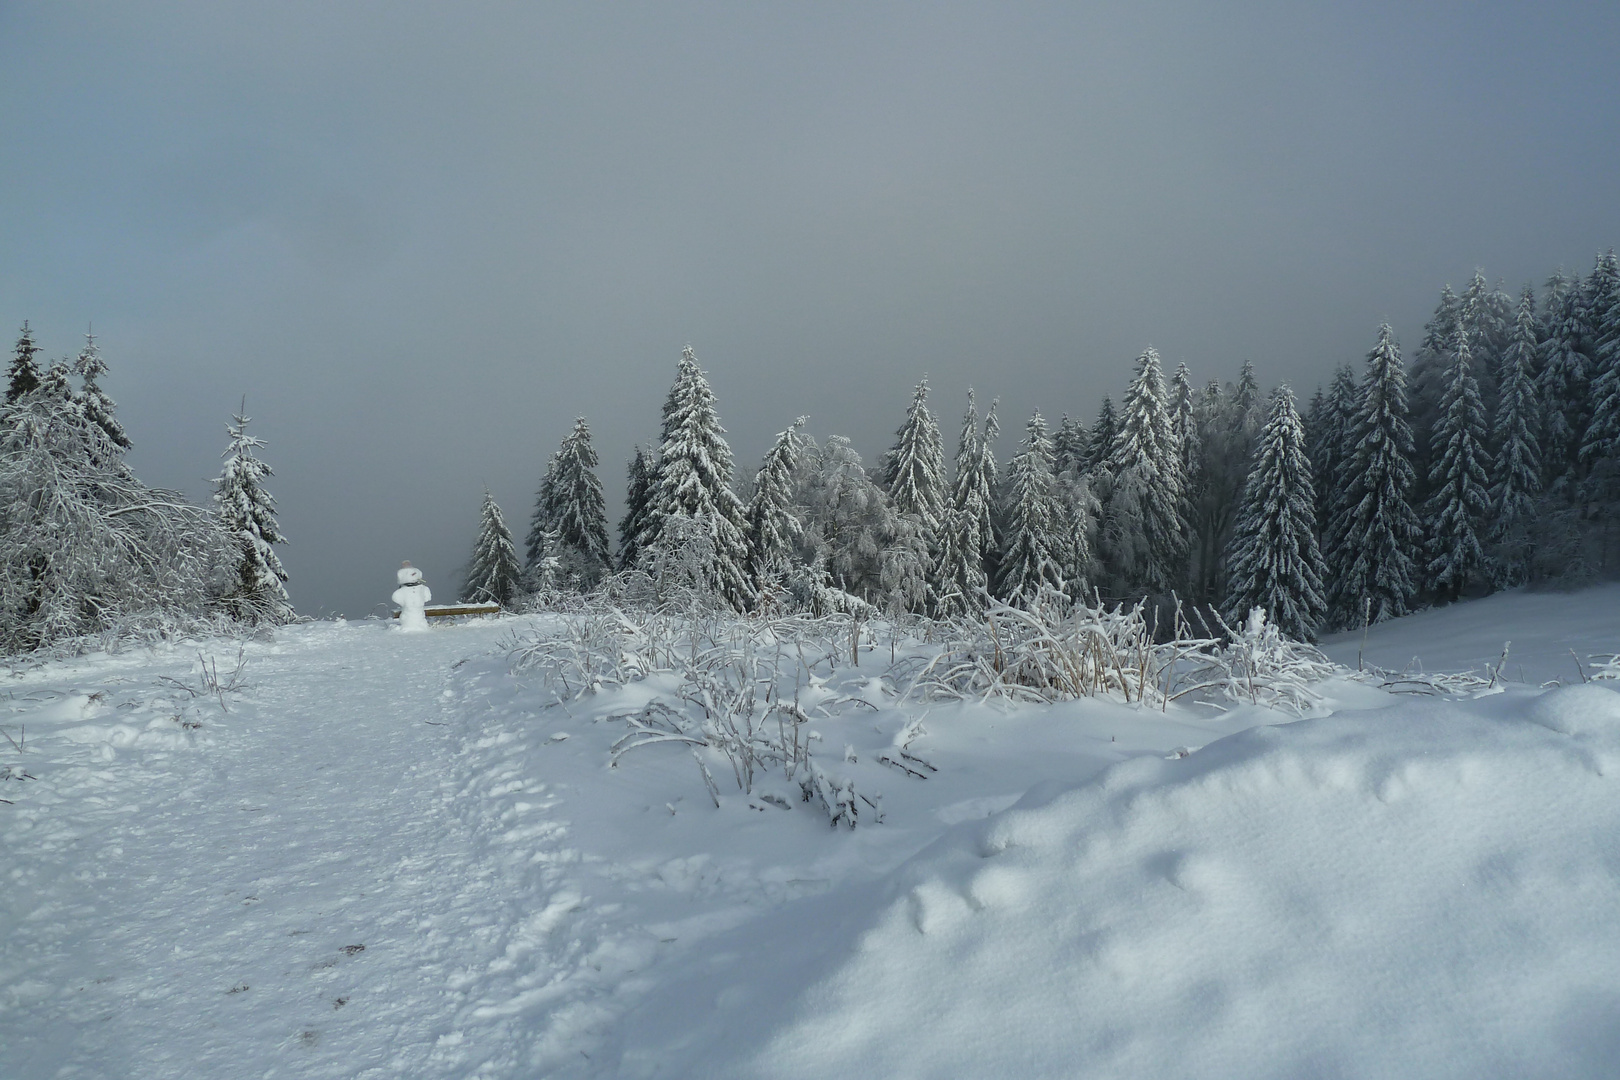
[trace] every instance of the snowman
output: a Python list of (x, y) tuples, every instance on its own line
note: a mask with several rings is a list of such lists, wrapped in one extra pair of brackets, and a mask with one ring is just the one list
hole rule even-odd
[(424, 608), (431, 598), (431, 592), (423, 580), (421, 570), (406, 561), (397, 572), (398, 587), (390, 599), (400, 608), (399, 623), (401, 631), (426, 631), (428, 626)]

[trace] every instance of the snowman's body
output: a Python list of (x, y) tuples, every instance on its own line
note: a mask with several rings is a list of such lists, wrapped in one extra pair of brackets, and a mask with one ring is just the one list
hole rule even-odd
[(426, 631), (428, 627), (425, 608), (431, 597), (430, 590), (422, 579), (421, 570), (406, 564), (397, 573), (398, 587), (392, 595), (392, 601), (400, 608), (399, 623), (401, 631)]

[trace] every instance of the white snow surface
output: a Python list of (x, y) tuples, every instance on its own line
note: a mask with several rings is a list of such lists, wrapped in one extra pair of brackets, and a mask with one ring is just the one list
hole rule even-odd
[[(295, 626), (243, 646), (237, 690), (204, 691), (198, 655), (229, 685), (239, 646), (223, 642), (17, 667), (0, 702), (0, 785), (0, 1025), (0, 1077), (800, 1077), (842, 1075), (898, 1077), (1607, 1077), (1620, 1050), (1620, 682), (1541, 688), (1512, 681), (1470, 699), (1396, 696), (1347, 679), (1325, 683), (1322, 714), (1300, 721), (1259, 708), (1146, 710), (1098, 700), (1043, 707), (932, 706), (913, 748), (940, 771), (921, 781), (875, 763), (921, 706), (896, 707), (874, 679), (888, 650), (837, 676), (873, 704), (817, 723), (817, 753), (882, 797), (884, 819), (846, 832), (795, 798), (789, 811), (741, 795), (716, 765), (722, 806), (714, 808), (688, 753), (648, 746), (608, 769), (608, 747), (625, 729), (603, 717), (648, 699), (656, 679), (551, 708), (535, 673), (510, 674), (505, 656), (514, 631), (546, 620), (501, 618), (391, 634), (378, 622)], [(1607, 587), (1556, 599), (1516, 593), (1372, 628), (1368, 646), (1403, 652), (1421, 636), (1448, 650), (1425, 667), (1501, 652), (1491, 638), (1560, 641), (1565, 624), (1583, 628), (1579, 654), (1620, 651), (1620, 605)]]

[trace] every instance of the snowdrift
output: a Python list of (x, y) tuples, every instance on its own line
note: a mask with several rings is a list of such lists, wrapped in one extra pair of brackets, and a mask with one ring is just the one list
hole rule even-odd
[(1131, 759), (1078, 786), (1040, 784), (1006, 812), (955, 828), (877, 885), (789, 905), (724, 943), (713, 942), (707, 964), (653, 996), (622, 1025), (620, 1076), (827, 1077), (990, 1077), (1613, 1076), (1620, 1044), (1620, 693), (1595, 683), (1538, 693), (1521, 688), (1464, 702), (1427, 700), (1240, 732), (1186, 757)]

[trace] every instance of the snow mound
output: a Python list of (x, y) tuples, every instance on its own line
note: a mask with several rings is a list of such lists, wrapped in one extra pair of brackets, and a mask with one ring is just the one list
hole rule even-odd
[[(1182, 759), (1133, 758), (1078, 786), (1045, 785), (989, 820), (961, 824), (890, 876), (869, 911), (836, 910), (825, 897), (784, 908), (772, 933), (740, 944), (724, 973), (709, 972), (647, 1003), (643, 1033), (622, 1054), (623, 1075), (1030, 1077), (1612, 1076), (1620, 1045), (1620, 694), (1590, 685), (1538, 695), (1524, 690), (1470, 702), (1431, 701), (1241, 732)], [(655, 1021), (677, 999), (687, 1004), (678, 1035)], [(818, 958), (798, 942), (816, 937)]]

